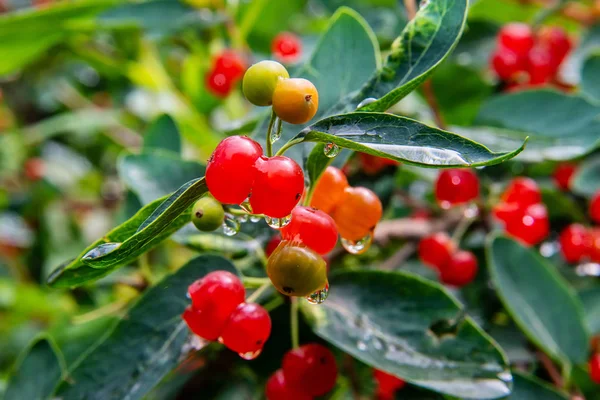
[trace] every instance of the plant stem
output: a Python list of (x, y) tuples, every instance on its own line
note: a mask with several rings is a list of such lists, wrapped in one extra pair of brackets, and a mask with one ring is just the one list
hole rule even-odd
[(246, 300), (247, 303), (251, 303), (256, 301), (263, 293), (271, 287), (271, 282), (267, 279), (268, 281), (266, 282), (253, 292)]
[(303, 142), (305, 140), (302, 138), (296, 138), (289, 141), (280, 148), (279, 151), (277, 151), (276, 155), (279, 156), (284, 154), (287, 150), (295, 145)]
[(415, 0), (404, 0), (404, 4), (407, 14), (409, 21), (413, 19), (415, 17), (417, 10), (416, 4)]
[[(465, 208), (465, 214), (456, 227), (452, 235), (452, 242), (459, 243), (466, 232), (472, 223), (478, 216), (478, 212), (473, 215), (467, 215), (469, 208)], [(467, 206), (470, 207), (472, 206)]]
[(266, 284), (270, 283), (270, 279), (269, 278), (247, 277), (242, 277), (242, 281), (245, 287), (248, 288), (259, 288)]
[(541, 351), (536, 351), (536, 356), (552, 380), (555, 386), (562, 389), (564, 383), (562, 377), (560, 373), (556, 367), (547, 355)]
[(276, 119), (276, 115), (274, 111), (272, 111), (271, 116), (268, 127), (266, 139), (266, 153), (267, 157), (271, 157), (272, 155), (272, 143), (271, 139), (273, 127)]
[(298, 309), (298, 297), (291, 297), (290, 320), (291, 339), (292, 345), (294, 349), (299, 347), (299, 332)]
[(432, 112), (437, 126), (441, 129), (447, 129), (447, 126), (443, 117), (439, 109), (439, 106), (432, 87), (431, 81), (429, 78), (423, 85), (423, 92), (425, 99), (429, 106)]

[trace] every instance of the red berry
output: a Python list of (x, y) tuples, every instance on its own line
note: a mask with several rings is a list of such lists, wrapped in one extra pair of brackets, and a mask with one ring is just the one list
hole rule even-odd
[(25, 162), (24, 167), (24, 173), (26, 178), (31, 181), (38, 181), (43, 178), (45, 171), (45, 165), (44, 161), (40, 158), (30, 158)]
[(233, 87), (233, 81), (224, 74), (216, 70), (212, 70), (207, 73), (206, 78), (206, 86), (210, 93), (218, 97), (223, 98), (229, 95)]
[(505, 203), (517, 203), (522, 209), (530, 205), (540, 203), (541, 201), (541, 192), (536, 182), (532, 179), (525, 177), (519, 177), (512, 180), (511, 182), (504, 192), (502, 198)]
[(592, 239), (587, 229), (583, 226), (579, 224), (571, 224), (561, 232), (559, 239), (563, 256), (567, 262), (572, 263), (578, 262), (588, 255), (591, 249), (591, 241)]
[(530, 26), (523, 23), (510, 23), (501, 28), (498, 39), (501, 46), (511, 50), (520, 56), (524, 56), (534, 47), (534, 35)]
[(453, 254), (445, 267), (440, 270), (440, 279), (443, 283), (454, 286), (461, 287), (466, 285), (472, 282), (476, 276), (478, 269), (478, 265), (477, 260), (473, 253), (461, 250)]
[(495, 218), (505, 223), (505, 224), (512, 220), (520, 218), (523, 212), (519, 204), (514, 202), (510, 203), (500, 202), (493, 206), (492, 213)]
[(271, 332), (271, 319), (268, 312), (260, 305), (253, 303), (242, 303), (232, 312), (228, 321), (223, 330), (219, 341), (232, 350), (236, 352), (244, 358), (250, 359), (255, 358), (262, 349)]
[(590, 377), (594, 383), (600, 384), (600, 353), (593, 354), (589, 362), (590, 376)]
[(266, 386), (265, 393), (267, 400), (312, 400), (312, 396), (299, 392), (289, 388), (286, 383), (284, 374), (282, 369), (278, 369), (267, 381)]
[(560, 163), (554, 171), (553, 176), (554, 181), (556, 185), (559, 189), (567, 191), (570, 187), (570, 182), (577, 169), (577, 165), (570, 163)]
[(546, 206), (540, 203), (528, 206), (521, 217), (510, 221), (506, 225), (506, 231), (511, 235), (528, 245), (534, 245), (542, 241), (549, 234), (549, 223)]
[(299, 206), (293, 209), (291, 222), (281, 230), (282, 236), (284, 240), (293, 241), (298, 241), (320, 254), (326, 254), (334, 248), (337, 242), (338, 234), (335, 221), (327, 214), (314, 208)]
[(393, 375), (387, 373), (377, 369), (373, 369), (373, 376), (377, 383), (378, 393), (388, 393), (392, 394), (398, 390), (402, 389), (406, 384), (406, 382), (399, 378)]
[(444, 268), (449, 261), (452, 255), (456, 250), (456, 246), (450, 237), (444, 232), (439, 232), (422, 239), (419, 244), (418, 251), (419, 256), (422, 262), (427, 265), (436, 268), (440, 270)]
[(522, 58), (520, 57), (513, 51), (505, 48), (499, 48), (493, 53), (491, 61), (492, 67), (494, 71), (501, 80), (511, 80), (515, 75), (524, 70), (525, 65)]
[(280, 61), (287, 63), (292, 63), (298, 60), (302, 52), (302, 42), (295, 34), (288, 32), (281, 32), (272, 40), (272, 52)]
[(233, 83), (243, 77), (244, 73), (246, 69), (246, 62), (239, 54), (232, 50), (226, 50), (219, 54), (215, 60), (214, 67), (214, 72), (222, 74), (227, 78), (227, 80)]
[(192, 302), (192, 307), (187, 309), (183, 316), (192, 331), (196, 334), (208, 340), (216, 340), (220, 335), (231, 314), (245, 299), (245, 289), (240, 279), (233, 274), (226, 271), (215, 271), (208, 274), (201, 279), (196, 281), (189, 286), (188, 293)]
[(472, 170), (464, 169), (448, 169), (440, 172), (435, 184), (435, 195), (438, 202), (442, 207), (447, 208), (451, 206), (468, 202), (473, 200), (479, 196), (479, 182), (477, 176)]
[(552, 62), (552, 56), (548, 48), (541, 46), (537, 46), (530, 50), (527, 56), (527, 71), (529, 74), (529, 83), (533, 85), (538, 85), (550, 82), (555, 72)]
[(399, 161), (392, 160), (387, 158), (374, 156), (366, 153), (358, 153), (358, 155), (362, 169), (366, 174), (371, 175), (376, 174), (385, 168), (389, 166), (395, 166), (399, 165)]
[(257, 172), (250, 200), (251, 208), (255, 214), (263, 214), (269, 217), (276, 218), (282, 218), (288, 216), (299, 201), (304, 190), (304, 176), (301, 167), (293, 160), (284, 156), (276, 156), (268, 158), (263, 156), (257, 161)]
[(329, 349), (319, 344), (314, 343), (301, 346), (288, 352), (283, 358), (282, 367), (286, 382), (291, 387), (304, 392), (312, 396), (320, 396), (329, 392), (335, 385), (337, 378), (337, 365), (333, 354)]
[(592, 228), (589, 232), (591, 245), (589, 251), (589, 256), (592, 262), (600, 263), (600, 228)]
[(257, 170), (257, 161), (262, 154), (262, 148), (256, 141), (244, 136), (231, 136), (221, 141), (213, 153), (208, 163), (206, 170), (206, 183), (210, 192), (216, 200), (222, 203), (229, 204), (240, 204), (250, 195)]
[(557, 70), (560, 65), (572, 48), (571, 42), (565, 31), (559, 27), (542, 27), (538, 33), (538, 43), (543, 46), (548, 48), (550, 50), (552, 58), (552, 63), (555, 70)]
[(265, 255), (268, 257), (272, 254), (282, 241), (282, 237), (278, 234), (277, 234), (270, 239), (265, 248)]
[(591, 219), (596, 223), (600, 223), (600, 191), (599, 189), (593, 196), (590, 201), (589, 208), (589, 214)]

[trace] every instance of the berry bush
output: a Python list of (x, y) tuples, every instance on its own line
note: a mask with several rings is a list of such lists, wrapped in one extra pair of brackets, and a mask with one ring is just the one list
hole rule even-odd
[(299, 400), (321, 399), (434, 400), (600, 400), (600, 5), (599, 1), (525, 0), (403, 0), (145, 0), (0, 0), (0, 397), (7, 400), (236, 399)]

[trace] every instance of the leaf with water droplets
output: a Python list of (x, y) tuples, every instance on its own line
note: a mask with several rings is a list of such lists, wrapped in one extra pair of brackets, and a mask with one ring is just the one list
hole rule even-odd
[(193, 259), (177, 271), (146, 291), (143, 295), (106, 337), (71, 370), (68, 377), (58, 387), (56, 397), (65, 400), (141, 399), (168, 373), (176, 367), (188, 348), (185, 343), (190, 332), (180, 316), (190, 301), (186, 298), (187, 288), (191, 283), (212, 271), (224, 270), (237, 274), (236, 270), (228, 260), (214, 255), (204, 255)]
[(516, 156), (523, 150), (525, 142), (518, 148), (508, 152), (497, 153), (474, 141), (450, 132), (428, 126), (412, 119), (385, 113), (375, 113), (355, 112), (326, 118), (304, 129), (294, 140), (327, 143), (334, 143), (341, 147), (420, 166), (437, 167), (470, 167), (496, 164)]
[(511, 377), (506, 358), (496, 343), (469, 318), (465, 316), (460, 304), (439, 285), (407, 273), (372, 271), (344, 271), (331, 275), (329, 298), (321, 306), (303, 306), (302, 310), (315, 321), (314, 329), (317, 334), (334, 345), (369, 365), (396, 375), (416, 385), (463, 399), (494, 399), (510, 395)]

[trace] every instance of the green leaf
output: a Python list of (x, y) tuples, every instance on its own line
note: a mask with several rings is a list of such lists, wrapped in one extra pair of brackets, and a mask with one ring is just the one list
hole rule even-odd
[(517, 400), (567, 400), (568, 398), (566, 395), (557, 391), (552, 387), (544, 382), (534, 377), (523, 374), (519, 372), (513, 372), (514, 383), (513, 392), (510, 398)]
[(559, 190), (555, 187), (549, 188), (543, 187), (541, 188), (542, 196), (542, 201), (546, 206), (548, 210), (548, 215), (551, 220), (558, 218), (566, 218), (573, 222), (586, 222), (586, 216), (573, 197), (566, 193)]
[(594, 157), (584, 161), (578, 168), (574, 176), (571, 181), (571, 190), (575, 193), (583, 196), (590, 197), (600, 189), (600, 157)]
[(357, 112), (332, 117), (324, 119), (310, 126), (301, 132), (294, 140), (325, 143), (333, 143), (341, 147), (399, 161), (406, 163), (431, 167), (445, 167), (490, 165), (502, 162), (515, 156), (523, 150), (524, 143), (518, 148), (510, 152), (494, 153), (484, 146), (458, 135), (425, 125), (417, 121), (407, 118), (385, 113), (375, 113)]
[(505, 307), (528, 338), (557, 362), (577, 364), (586, 362), (588, 353), (589, 336), (585, 326), (581, 303), (568, 285), (555, 269), (533, 250), (525, 247), (513, 240), (502, 236), (491, 236), (487, 246), (487, 257), (492, 280)]
[(36, 339), (23, 354), (17, 363), (17, 367), (10, 378), (3, 400), (42, 400), (51, 398), (55, 388), (61, 377), (64, 367), (64, 362), (59, 350), (53, 341), (48, 337), (42, 337)]
[(207, 191), (204, 179), (197, 179), (187, 183), (169, 197), (156, 200), (143, 208), (134, 216), (108, 233), (101, 239), (88, 246), (78, 258), (62, 265), (52, 272), (48, 279), (48, 285), (55, 287), (75, 287), (104, 276), (121, 266), (134, 260), (169, 237), (190, 221), (189, 209), (194, 202)]
[(204, 175), (205, 167), (194, 161), (186, 161), (171, 152), (162, 150), (153, 150), (137, 155), (131, 154), (123, 156), (118, 162), (117, 167), (120, 177), (131, 190), (139, 197), (143, 204), (147, 204), (160, 197), (173, 192), (186, 182), (196, 179)]
[(321, 175), (327, 167), (333, 160), (333, 158), (327, 157), (324, 152), (325, 150), (325, 143), (317, 143), (313, 148), (311, 152), (307, 158), (304, 164), (304, 169), (307, 173), (310, 184), (313, 185), (316, 183)]
[(316, 334), (353, 356), (369, 365), (398, 376), (413, 384), (439, 392), (467, 399), (494, 399), (509, 395), (511, 377), (505, 357), (494, 341), (469, 318), (465, 316), (461, 305), (440, 286), (411, 274), (396, 272), (364, 271), (344, 271), (333, 275), (330, 279), (331, 290), (327, 301), (318, 307), (308, 307), (304, 309), (313, 319)]
[(174, 120), (168, 115), (160, 115), (150, 126), (147, 130), (144, 136), (143, 151), (146, 152), (153, 149), (159, 149), (168, 150), (181, 155), (182, 144), (179, 130)]
[(596, 287), (587, 288), (579, 292), (579, 298), (580, 298), (584, 308), (585, 318), (589, 331), (593, 334), (600, 334), (600, 287), (596, 286)]
[(583, 95), (588, 97), (591, 100), (595, 102), (600, 102), (600, 54), (596, 54), (586, 59), (583, 66), (581, 80), (581, 90)]
[(180, 358), (185, 356), (184, 344), (190, 332), (180, 316), (189, 302), (186, 296), (188, 285), (211, 271), (222, 270), (237, 273), (230, 262), (220, 256), (204, 255), (193, 259), (175, 273), (148, 290), (106, 337), (104, 341), (82, 357), (69, 373), (69, 378), (64, 380), (58, 388), (56, 396), (64, 400), (140, 399), (154, 387), (163, 377), (177, 366)]
[[(550, 90), (532, 90), (495, 96), (483, 104), (476, 120), (476, 124), (505, 129), (496, 131), (492, 129), (470, 129), (470, 136), (485, 143), (496, 142), (513, 146), (515, 141), (520, 142), (524, 136), (531, 136), (528, 148), (520, 158), (531, 161), (548, 160), (566, 160), (585, 154), (598, 147), (599, 142), (600, 122), (597, 118), (600, 114), (600, 109), (581, 97)], [(488, 137), (480, 139), (480, 135)]]

